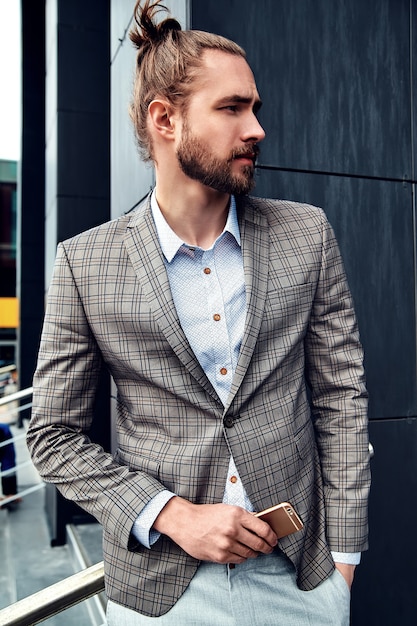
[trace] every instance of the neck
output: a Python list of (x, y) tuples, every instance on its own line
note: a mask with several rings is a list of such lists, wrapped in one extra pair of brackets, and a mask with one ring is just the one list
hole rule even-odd
[(157, 174), (156, 181), (156, 199), (163, 215), (172, 230), (186, 243), (193, 246), (198, 246), (204, 249), (210, 248), (223, 230), (227, 220), (230, 198), (229, 194), (218, 192), (186, 177), (186, 181), (179, 179), (170, 182), (159, 180)]

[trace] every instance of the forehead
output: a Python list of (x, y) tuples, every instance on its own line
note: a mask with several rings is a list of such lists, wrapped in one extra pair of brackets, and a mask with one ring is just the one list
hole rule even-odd
[(246, 60), (240, 56), (218, 50), (207, 50), (203, 53), (202, 60), (202, 65), (194, 82), (193, 96), (200, 99), (207, 99), (211, 101), (224, 98), (229, 94), (239, 95), (243, 98), (249, 99), (258, 100), (259, 96), (253, 74)]

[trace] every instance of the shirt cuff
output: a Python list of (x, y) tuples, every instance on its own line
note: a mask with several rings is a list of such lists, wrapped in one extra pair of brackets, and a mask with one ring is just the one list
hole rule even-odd
[(152, 530), (153, 523), (161, 511), (170, 499), (176, 495), (168, 490), (164, 490), (158, 494), (151, 500), (147, 504), (136, 519), (132, 528), (132, 534), (144, 547), (149, 548), (159, 539), (160, 535), (159, 531)]
[(331, 551), (332, 557), (335, 563), (340, 563), (352, 565), (359, 565), (361, 558), (361, 552), (355, 553), (351, 553), (335, 552)]

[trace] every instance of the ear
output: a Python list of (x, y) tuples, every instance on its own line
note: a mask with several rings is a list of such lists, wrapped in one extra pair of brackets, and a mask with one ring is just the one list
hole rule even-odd
[(173, 107), (165, 100), (159, 100), (155, 99), (150, 103), (148, 109), (150, 126), (158, 133), (158, 135), (167, 140), (173, 140), (175, 137), (175, 119)]

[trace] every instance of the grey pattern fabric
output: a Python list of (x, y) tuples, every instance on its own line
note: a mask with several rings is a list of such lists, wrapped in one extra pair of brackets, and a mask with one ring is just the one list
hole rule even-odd
[[(196, 503), (221, 503), (231, 452), (252, 504), (259, 510), (288, 499), (304, 520), (304, 530), (280, 540), (279, 546), (295, 564), (300, 589), (311, 590), (332, 573), (334, 565), (329, 551), (356, 552), (367, 549), (367, 500), (369, 481), (367, 402), (360, 344), (352, 303), (336, 241), (323, 212), (309, 205), (251, 198), (238, 199), (248, 310), (240, 355), (227, 404), (224, 408), (196, 359), (179, 324), (151, 214), (149, 198), (133, 213), (60, 243), (48, 301), (33, 394), (33, 413), (27, 439), (40, 474), (96, 517), (103, 526), (106, 592), (113, 601), (153, 617), (166, 613), (185, 590), (199, 563), (164, 536), (149, 550), (135, 543), (130, 532), (139, 511), (164, 487)], [(117, 387), (117, 449), (114, 458), (88, 439), (97, 380), (102, 364), (109, 369)], [(311, 388), (312, 410), (307, 396), (306, 379)]]

